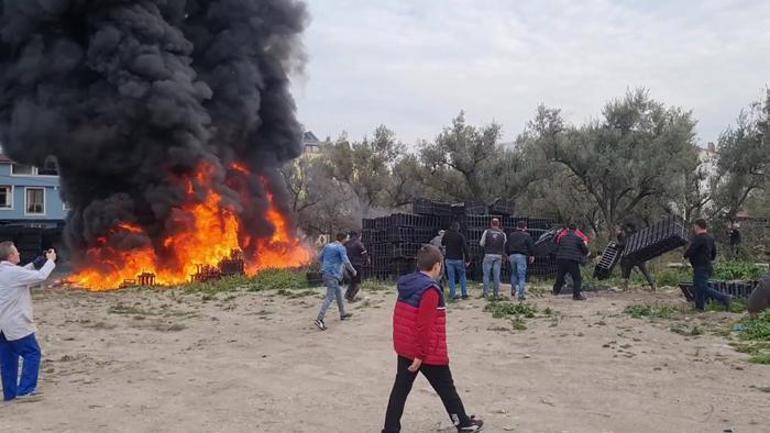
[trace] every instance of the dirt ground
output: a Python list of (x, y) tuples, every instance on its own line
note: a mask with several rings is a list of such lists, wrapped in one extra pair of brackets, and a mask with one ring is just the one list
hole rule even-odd
[[(322, 291), (294, 298), (275, 292), (218, 294), (215, 298), (177, 291), (129, 290), (102, 294), (60, 289), (35, 292), (36, 314), (44, 357), (41, 381), (42, 402), (0, 404), (0, 432), (343, 432), (379, 432), (396, 365), (391, 346), (391, 314), (395, 295), (391, 290), (364, 294), (366, 299), (351, 307), (354, 317), (350, 322), (338, 322), (335, 306), (328, 316), (329, 331), (321, 332), (312, 327)], [(657, 301), (681, 305), (681, 296), (673, 291), (654, 294), (639, 292), (624, 293), (598, 292), (583, 303), (542, 295), (532, 300), (536, 307), (553, 309), (553, 316), (526, 319), (526, 330), (514, 330), (510, 320), (495, 319), (483, 311), (485, 301), (478, 299), (450, 304), (448, 328), (452, 371), (467, 409), (486, 420), (488, 432), (648, 433), (653, 432), (769, 432), (770, 424), (770, 366), (753, 365), (728, 345), (726, 338), (709, 332), (695, 337), (675, 334), (667, 320), (634, 319), (622, 312), (627, 305)], [(403, 418), (404, 432), (453, 432), (439, 400), (423, 378), (417, 379)], [(741, 316), (727, 313), (708, 313), (688, 320), (704, 328), (726, 326)]]

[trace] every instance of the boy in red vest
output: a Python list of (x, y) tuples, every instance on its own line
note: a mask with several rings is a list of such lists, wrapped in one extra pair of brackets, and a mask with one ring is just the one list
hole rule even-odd
[(394, 326), (393, 337), (395, 350), (398, 356), (397, 363), (397, 374), (388, 405), (383, 433), (399, 433), (401, 429), (400, 421), (407, 397), (418, 372), (423, 374), (440, 397), (450, 417), (458, 432), (480, 432), (484, 422), (467, 415), (454, 385), (450, 370), (446, 339), (446, 311), (443, 291), (437, 282), (442, 274), (443, 257), (439, 249), (431, 245), (424, 245), (418, 252), (416, 260), (418, 272), (400, 277), (398, 284), (398, 297), (393, 318)]

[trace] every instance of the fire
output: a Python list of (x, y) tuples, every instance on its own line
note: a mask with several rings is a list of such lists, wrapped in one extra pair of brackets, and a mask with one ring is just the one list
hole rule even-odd
[[(278, 211), (272, 194), (268, 193), (269, 207), (265, 217), (275, 229), (272, 237), (255, 239), (242, 233), (242, 226), (236, 213), (222, 204), (222, 197), (209, 187), (203, 200), (197, 200), (194, 193), (196, 185), (205, 188), (212, 184), (213, 168), (203, 164), (191, 179), (185, 179), (188, 203), (172, 213), (172, 224), (179, 229), (156, 244), (140, 225), (129, 222), (118, 223), (106, 236), (97, 239), (96, 245), (85, 252), (89, 266), (70, 277), (71, 281), (79, 286), (94, 290), (108, 290), (117, 288), (125, 283), (135, 281), (139, 275), (148, 272), (154, 274), (156, 285), (174, 285), (188, 282), (200, 265), (216, 266), (221, 260), (230, 258), (233, 251), (248, 251), (247, 247), (256, 245), (256, 253), (249, 257), (244, 257), (246, 274), (251, 275), (263, 269), (299, 267), (308, 263), (312, 258), (312, 252), (298, 240), (290, 230), (290, 225), (285, 216)], [(129, 235), (145, 241), (145, 246), (124, 250), (116, 250), (108, 244), (108, 239), (119, 239)], [(234, 164), (231, 168), (243, 175), (251, 174), (245, 166)]]

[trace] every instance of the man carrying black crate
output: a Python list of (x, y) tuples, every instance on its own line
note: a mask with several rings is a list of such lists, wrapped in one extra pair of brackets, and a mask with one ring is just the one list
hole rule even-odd
[(689, 259), (693, 269), (693, 282), (695, 294), (695, 305), (696, 309), (703, 311), (705, 308), (706, 299), (710, 298), (716, 300), (724, 305), (728, 311), (731, 301), (731, 297), (709, 287), (709, 280), (713, 273), (713, 267), (712, 262), (716, 259), (717, 253), (716, 245), (713, 237), (708, 233), (706, 220), (699, 219), (694, 222), (693, 228), (694, 234), (688, 247), (684, 254), (684, 258)]
[[(653, 292), (656, 291), (655, 281), (647, 269), (646, 262), (642, 261), (643, 262), (625, 261), (626, 260), (620, 262), (623, 281), (623, 288), (624, 290), (628, 288), (631, 273), (634, 267), (637, 267), (647, 281)], [(627, 244), (627, 240), (637, 231), (635, 225), (631, 223), (627, 223), (623, 228), (618, 227), (616, 231), (617, 245), (619, 252), (622, 252)]]

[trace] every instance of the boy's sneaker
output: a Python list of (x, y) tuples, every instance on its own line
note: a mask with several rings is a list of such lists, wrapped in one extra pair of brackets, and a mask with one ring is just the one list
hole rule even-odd
[(464, 300), (467, 300), (469, 297), (467, 294), (466, 295), (462, 295), (462, 297), (460, 297)]
[(466, 425), (462, 426), (457, 426), (458, 433), (475, 432), (481, 432), (483, 429), (483, 421), (474, 417), (476, 416), (471, 416), (470, 421)]
[(327, 328), (323, 320), (317, 319), (314, 322), (314, 323), (319, 329), (323, 331), (327, 330)]
[(340, 320), (344, 320), (342, 321), (349, 319), (354, 314), (350, 313), (346, 313), (340, 316)]

